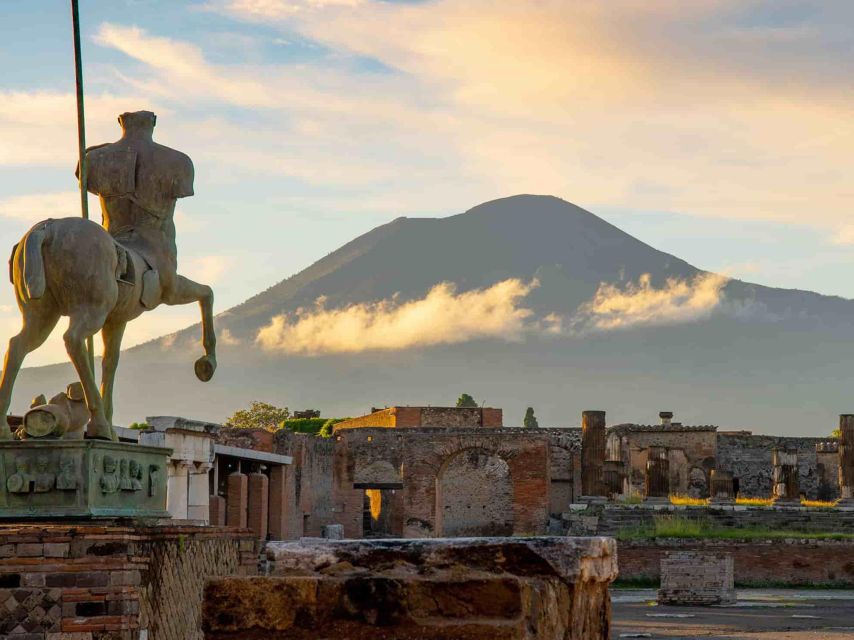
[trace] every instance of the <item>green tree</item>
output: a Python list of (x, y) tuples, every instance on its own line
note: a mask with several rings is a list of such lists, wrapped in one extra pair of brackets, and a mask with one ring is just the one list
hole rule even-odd
[(248, 409), (241, 409), (236, 411), (231, 417), (226, 420), (225, 426), (237, 428), (260, 429), (265, 429), (271, 431), (276, 431), (282, 423), (290, 416), (288, 408), (280, 408), (268, 403), (257, 401), (251, 401)]
[(523, 428), (535, 428), (539, 427), (537, 419), (534, 414), (534, 410), (532, 407), (528, 407), (525, 414), (523, 421)]
[(333, 434), (333, 427), (338, 423), (348, 419), (349, 418), (329, 418), (323, 425), (318, 434), (321, 437), (326, 438), (330, 438)]
[(462, 393), (456, 402), (456, 407), (461, 408), (477, 408), (478, 404), (477, 403), (472, 396), (466, 393)]

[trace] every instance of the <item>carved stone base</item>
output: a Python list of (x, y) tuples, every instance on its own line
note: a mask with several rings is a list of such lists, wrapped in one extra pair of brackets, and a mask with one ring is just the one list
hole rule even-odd
[(20, 441), (0, 442), (0, 519), (44, 518), (137, 517), (169, 517), (166, 507), (166, 468), (171, 449), (97, 440), (26, 440)]

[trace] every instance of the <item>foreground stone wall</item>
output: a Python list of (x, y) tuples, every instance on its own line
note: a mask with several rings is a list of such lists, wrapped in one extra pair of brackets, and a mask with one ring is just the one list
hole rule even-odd
[(727, 506), (689, 507), (672, 505), (668, 507), (651, 507), (643, 505), (619, 506), (610, 505), (604, 508), (591, 507), (584, 510), (565, 513), (558, 519), (551, 519), (550, 533), (568, 535), (615, 535), (622, 531), (652, 526), (656, 518), (668, 515), (688, 519), (697, 520), (718, 528), (760, 528), (784, 531), (854, 533), (854, 510), (795, 507), (761, 507)]
[(194, 640), (202, 637), (199, 624), (203, 585), (208, 576), (247, 575), (257, 572), (257, 548), (251, 532), (220, 527), (131, 527), (86, 525), (34, 525), (0, 525), (0, 637), (14, 640), (135, 640), (146, 635), (151, 640)]
[[(822, 478), (834, 478), (838, 474), (826, 469), (818, 470), (819, 460), (816, 453), (816, 445), (827, 442), (829, 438), (802, 438), (719, 433), (717, 444), (717, 460), (718, 468), (732, 473), (734, 478), (738, 481), (739, 495), (749, 497), (769, 497), (772, 492), (772, 452), (774, 448), (796, 450), (798, 455), (799, 479), (800, 491), (810, 499), (824, 499), (830, 500), (838, 498), (838, 482), (834, 482), (825, 489), (822, 488)], [(828, 463), (826, 455), (821, 462)]]
[(800, 586), (832, 585), (842, 587), (854, 587), (854, 541), (841, 541), (798, 539), (745, 541), (724, 540), (660, 539), (637, 541), (619, 541), (618, 546), (620, 580), (658, 580), (660, 576), (660, 562), (667, 552), (693, 552), (718, 555), (732, 554), (735, 585), (777, 585)]
[(607, 640), (610, 626), (610, 599), (607, 587), (617, 574), (614, 540), (603, 538), (483, 538), (418, 540), (272, 543), (267, 546), (270, 577), (211, 579), (205, 590), (204, 620), (205, 636), (208, 640), (313, 640), (324, 638), (360, 640)]

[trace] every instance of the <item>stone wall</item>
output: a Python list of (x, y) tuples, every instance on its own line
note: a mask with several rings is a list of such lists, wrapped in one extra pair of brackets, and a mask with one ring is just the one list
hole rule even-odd
[[(828, 470), (819, 471), (815, 445), (826, 442), (828, 438), (801, 438), (754, 435), (738, 433), (728, 434), (718, 434), (717, 451), (718, 468), (732, 473), (738, 484), (739, 496), (770, 498), (772, 490), (772, 450), (776, 448), (797, 450), (798, 456), (800, 491), (811, 499), (820, 499), (821, 478), (828, 476)], [(821, 491), (823, 499), (835, 499), (838, 495), (838, 482), (832, 484), (827, 491)]]
[(569, 535), (615, 535), (623, 531), (653, 526), (655, 518), (668, 515), (691, 520), (697, 520), (716, 528), (756, 528), (800, 532), (821, 532), (854, 533), (854, 510), (795, 507), (756, 507), (717, 505), (705, 507), (689, 507), (672, 505), (668, 507), (639, 505), (621, 506), (609, 505), (605, 508), (595, 507), (565, 513), (559, 518), (551, 518), (550, 533)]
[(762, 540), (754, 541), (722, 540), (661, 539), (637, 541), (619, 541), (618, 546), (620, 580), (658, 580), (660, 576), (660, 562), (666, 552), (687, 551), (720, 555), (731, 554), (733, 558), (735, 584), (744, 586), (770, 584), (797, 586), (835, 585), (848, 588), (854, 586), (854, 541), (811, 540), (807, 539)]
[(320, 637), (353, 640), (608, 640), (610, 627), (610, 599), (607, 587), (617, 574), (614, 540), (603, 538), (481, 538), (461, 539), (271, 543), (266, 552), (270, 577), (213, 579), (205, 589), (204, 626), (207, 640), (315, 640)]
[(432, 427), (455, 428), (488, 427), (501, 427), (503, 423), (503, 413), (501, 409), (484, 407), (471, 408), (449, 407), (388, 407), (364, 416), (349, 419), (335, 425), (335, 432), (343, 429), (362, 428), (409, 428)]
[(0, 637), (12, 640), (48, 640), (68, 638), (78, 640), (137, 640), (142, 632), (151, 640), (198, 640), (202, 638), (199, 622), (203, 584), (208, 577), (230, 575), (250, 575), (257, 572), (258, 551), (251, 532), (220, 527), (131, 527), (102, 525), (0, 525)]
[(295, 537), (308, 536), (320, 536), (322, 526), (330, 524), (340, 523), (340, 515), (336, 510), (333, 492), (333, 453), (335, 442), (333, 438), (321, 438), (313, 435), (295, 433), (285, 430), (281, 430), (275, 434), (274, 453), (293, 456), (294, 476), (294, 485), (296, 508), (290, 515), (291, 520), (288, 529)]
[(666, 551), (660, 562), (660, 588), (658, 592), (658, 603), (666, 605), (731, 605), (736, 603), (736, 595), (734, 587), (733, 557), (726, 553), (704, 553), (693, 551)]

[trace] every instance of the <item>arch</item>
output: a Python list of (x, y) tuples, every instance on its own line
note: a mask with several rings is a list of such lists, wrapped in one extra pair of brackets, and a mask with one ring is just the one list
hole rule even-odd
[(436, 535), (443, 537), (482, 536), (508, 536), (513, 534), (514, 524), (513, 482), (508, 462), (500, 453), (481, 447), (472, 447), (460, 450), (445, 458), (436, 477)]

